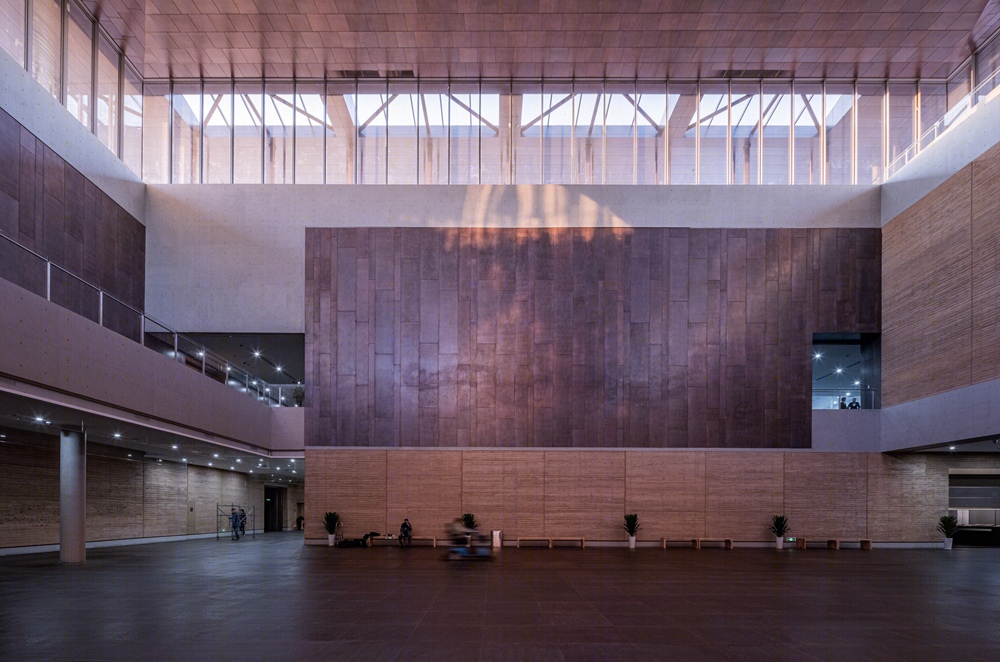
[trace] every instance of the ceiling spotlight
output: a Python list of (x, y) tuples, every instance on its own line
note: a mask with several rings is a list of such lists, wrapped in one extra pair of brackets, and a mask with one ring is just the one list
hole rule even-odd
[(209, 462), (208, 465), (209, 467), (213, 466), (213, 463)]
[(42, 417), (37, 417), (36, 415), (35, 420), (37, 422), (44, 422), (45, 419)]
[(253, 470), (249, 470), (249, 473), (253, 473)]
[(258, 358), (261, 356), (261, 352), (257, 350), (254, 350), (253, 353), (254, 358)]
[(213, 455), (214, 458), (218, 458), (220, 456), (216, 453), (214, 454)]
[(241, 461), (240, 457), (239, 459), (238, 457), (236, 460), (237, 463), (240, 463)]
[(295, 460), (293, 457), (290, 461), (293, 463), (295, 462)]
[(122, 435), (120, 435), (122, 434), (117, 432), (113, 434), (113, 437), (116, 439), (120, 439)]
[(282, 368), (279, 364), (279, 366), (276, 366), (276, 372), (280, 373), (282, 372)]
[(196, 353), (198, 357), (203, 357), (205, 356), (205, 352), (204, 351), (200, 351)]
[(949, 449), (950, 450), (954, 451), (955, 449), (956, 451), (956, 447), (954, 446), (950, 446)]
[(822, 354), (820, 353), (815, 353), (814, 355), (814, 359), (820, 359), (822, 356)]
[(854, 384), (855, 386), (859, 386), (860, 385), (860, 381), (855, 381)]
[(47, 420), (44, 421), (45, 425), (51, 425), (51, 421)]
[(225, 369), (226, 372), (228, 372), (232, 369), (228, 366), (226, 366)]
[(158, 462), (162, 462), (163, 461), (162, 459), (158, 459)]
[(130, 453), (126, 455), (128, 456), (126, 457), (132, 457), (132, 454)]
[(297, 472), (294, 470), (292, 470), (292, 473), (294, 474)]
[(182, 462), (186, 462), (188, 461), (187, 458), (182, 458)]
[(170, 447), (174, 450), (177, 450), (178, 448), (178, 446), (177, 445), (173, 445)]
[(839, 374), (843, 372), (843, 369), (838, 367), (835, 371), (838, 375)]
[(6, 438), (6, 434), (0, 434), (0, 439), (2, 439)]
[(265, 388), (265, 392), (268, 393), (270, 393), (270, 388)]
[(234, 470), (234, 467), (232, 466), (231, 465), (230, 470)]

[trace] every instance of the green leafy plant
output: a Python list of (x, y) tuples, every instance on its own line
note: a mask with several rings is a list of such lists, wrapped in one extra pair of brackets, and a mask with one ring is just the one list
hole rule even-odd
[(335, 535), (337, 531), (337, 528), (340, 523), (339, 513), (335, 512), (327, 512), (324, 516), (324, 525), (326, 530), (329, 535)]
[(478, 528), (478, 524), (475, 518), (474, 514), (468, 513), (463, 514), (461, 519), (464, 527), (474, 530)]
[(627, 514), (623, 516), (625, 521), (624, 527), (630, 537), (634, 537), (642, 526), (639, 523), (637, 514)]
[(958, 528), (958, 519), (954, 516), (949, 515), (940, 517), (939, 522), (936, 529), (943, 534), (947, 538), (953, 538), (954, 535)]
[(305, 394), (304, 387), (298, 386), (292, 390), (292, 396), (293, 400), (298, 407), (302, 407), (304, 402)]
[(770, 530), (776, 537), (783, 538), (789, 533), (789, 522), (787, 517), (783, 515), (773, 515), (771, 523)]

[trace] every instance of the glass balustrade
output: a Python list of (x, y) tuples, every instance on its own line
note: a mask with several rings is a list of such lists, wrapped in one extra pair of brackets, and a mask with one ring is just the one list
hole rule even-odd
[(0, 233), (0, 277), (46, 299), (55, 304), (90, 320), (151, 350), (270, 406), (301, 407), (305, 387), (301, 384), (271, 384), (231, 365), (229, 361), (90, 283)]
[(921, 151), (940, 138), (952, 128), (963, 121), (978, 109), (983, 103), (996, 97), (1000, 88), (1000, 69), (996, 69), (987, 79), (982, 81), (969, 93), (955, 102), (949, 110), (938, 120), (922, 133), (915, 143), (898, 156), (895, 160), (891, 161), (885, 170), (885, 175), (882, 181), (887, 180), (897, 173)]

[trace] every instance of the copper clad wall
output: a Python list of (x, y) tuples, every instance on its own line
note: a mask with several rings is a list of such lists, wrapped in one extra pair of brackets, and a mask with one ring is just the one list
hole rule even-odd
[(732, 447), (791, 448), (811, 446), (811, 341), (813, 332), (878, 332), (880, 328), (880, 231), (876, 229), (563, 229), (307, 228), (306, 233), (306, 446), (586, 447)]
[[(144, 309), (145, 255), (145, 227), (4, 111), (0, 110), (0, 233), (31, 249), (75, 276), (101, 288), (111, 295), (140, 310)], [(45, 264), (0, 239), (0, 277), (45, 296)], [(73, 279), (53, 270), (53, 298), (65, 307), (97, 320), (97, 297)]]
[(883, 268), (885, 322), (882, 341), (883, 407), (931, 396), (1000, 377), (1000, 145), (996, 145), (884, 226)]

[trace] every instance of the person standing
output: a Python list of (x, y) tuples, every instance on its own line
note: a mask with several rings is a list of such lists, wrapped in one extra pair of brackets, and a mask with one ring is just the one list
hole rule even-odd
[(245, 510), (242, 507), (240, 510), (240, 520), (239, 524), (240, 532), (240, 536), (245, 536), (246, 516)]
[(231, 510), (230, 518), (232, 537), (231, 535), (232, 540), (239, 540), (239, 516), (234, 507)]

